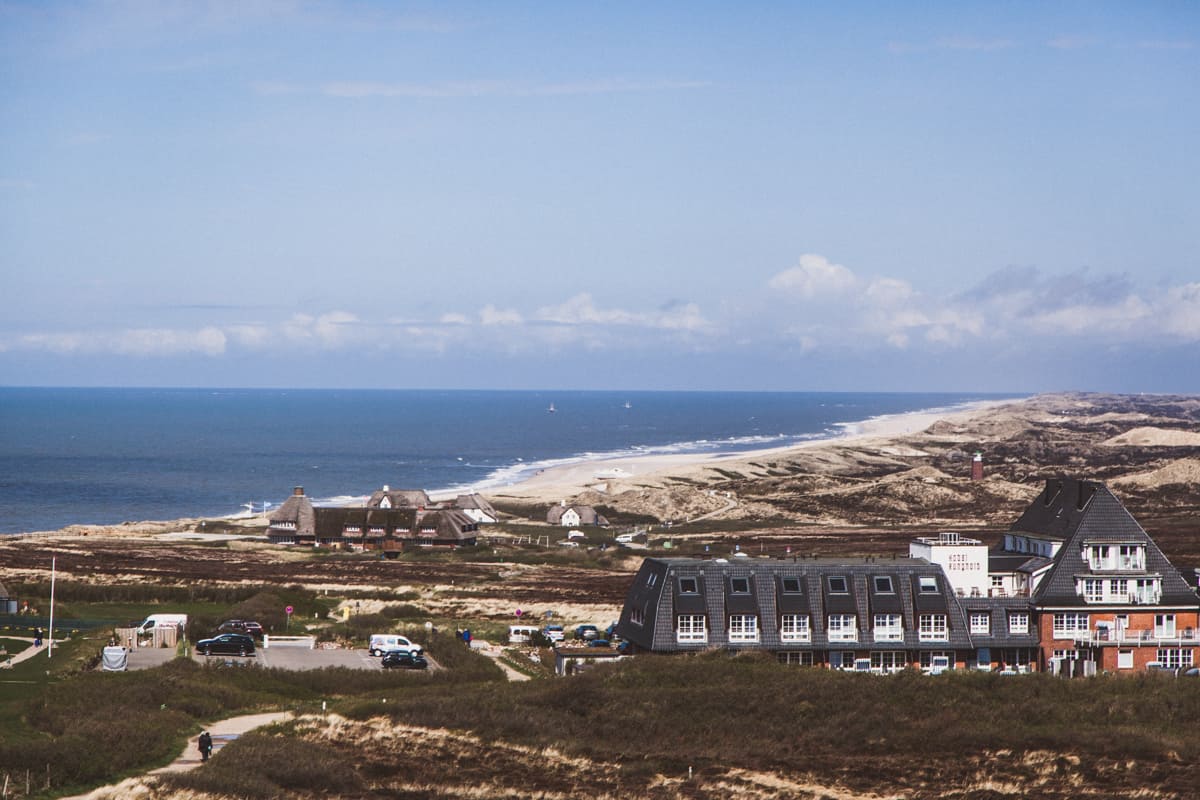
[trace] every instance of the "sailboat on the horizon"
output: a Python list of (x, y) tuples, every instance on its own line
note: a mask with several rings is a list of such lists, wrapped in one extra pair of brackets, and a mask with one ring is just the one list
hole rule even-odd
[(556, 409), (553, 402), (551, 402), (547, 410), (547, 413), (555, 413)]

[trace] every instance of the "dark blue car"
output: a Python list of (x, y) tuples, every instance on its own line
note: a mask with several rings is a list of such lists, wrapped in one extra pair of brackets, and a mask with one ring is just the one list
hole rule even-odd
[(423, 655), (403, 650), (392, 650), (384, 653), (381, 663), (384, 668), (427, 669), (428, 663)]
[(252, 637), (244, 634), (236, 633), (222, 633), (212, 638), (203, 640), (196, 643), (196, 651), (202, 655), (224, 655), (255, 656), (255, 644)]

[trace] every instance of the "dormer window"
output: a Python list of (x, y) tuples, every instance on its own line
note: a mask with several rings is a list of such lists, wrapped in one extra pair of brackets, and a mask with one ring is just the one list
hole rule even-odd
[(784, 577), (782, 581), (783, 592), (789, 594), (797, 594), (801, 593), (801, 585), (800, 578), (796, 577)]
[(847, 579), (843, 576), (830, 576), (828, 579), (828, 585), (830, 593), (839, 594), (844, 594), (848, 593), (848, 584)]
[(732, 593), (739, 594), (749, 594), (750, 590), (749, 579), (745, 577), (736, 577), (730, 579), (730, 589)]
[(918, 578), (919, 588), (920, 594), (937, 594), (939, 591), (936, 576), (921, 576)]
[(689, 594), (693, 594), (698, 593), (698, 583), (696, 578), (692, 577), (679, 579), (679, 589), (680, 593)]
[(877, 594), (894, 594), (891, 576), (874, 576), (873, 581), (874, 585), (874, 589)]

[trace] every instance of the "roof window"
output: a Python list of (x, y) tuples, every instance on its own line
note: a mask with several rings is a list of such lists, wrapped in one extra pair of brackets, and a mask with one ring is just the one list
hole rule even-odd
[(801, 593), (801, 583), (799, 577), (784, 577), (782, 580), (782, 585), (784, 593), (796, 594)]
[(937, 582), (937, 578), (934, 576), (919, 576), (919, 590), (921, 594), (935, 594), (939, 592)]
[(749, 579), (745, 577), (735, 577), (730, 579), (730, 584), (731, 592), (735, 593), (746, 594), (750, 593)]
[(692, 577), (679, 579), (679, 589), (681, 593), (692, 594), (698, 593), (698, 583), (696, 578)]
[(830, 576), (828, 579), (828, 585), (830, 593), (840, 594), (844, 594), (848, 593), (848, 584), (847, 579), (843, 576)]
[(877, 594), (893, 594), (894, 592), (891, 577), (889, 576), (874, 576), (873, 581), (874, 585), (874, 589)]

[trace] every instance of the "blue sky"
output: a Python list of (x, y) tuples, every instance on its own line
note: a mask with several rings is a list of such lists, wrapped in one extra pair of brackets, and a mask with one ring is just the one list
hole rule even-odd
[(45, 385), (1034, 391), (1072, 389), (1200, 393), (1200, 3), (660, 3), (6, 2), (0, 3), (0, 385)]

